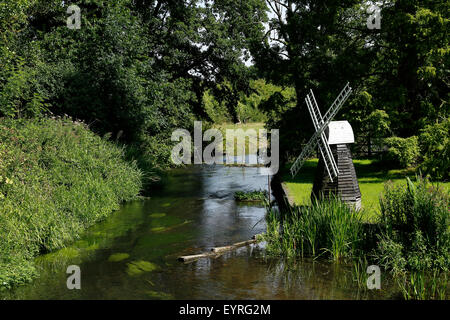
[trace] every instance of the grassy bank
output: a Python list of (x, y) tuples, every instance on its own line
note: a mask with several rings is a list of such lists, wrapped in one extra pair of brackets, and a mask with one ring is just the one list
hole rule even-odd
[[(387, 168), (380, 163), (374, 160), (364, 160), (353, 160), (362, 196), (362, 205), (364, 209), (364, 214), (362, 218), (367, 221), (374, 221), (380, 212), (379, 203), (379, 199), (384, 189), (384, 185), (387, 181), (391, 181), (395, 184), (403, 183), (406, 176), (414, 177), (415, 173), (413, 169), (396, 170)], [(289, 193), (289, 196), (296, 205), (310, 205), (310, 196), (312, 189), (314, 177), (318, 160), (314, 159), (307, 161), (294, 179), (289, 174), (288, 165), (283, 172), (283, 179)], [(448, 190), (450, 186), (449, 182), (439, 183)]]
[(16, 120), (0, 119), (0, 289), (30, 281), (36, 274), (32, 259), (37, 255), (61, 248), (78, 237), (82, 231), (120, 207), (120, 203), (135, 198), (141, 190), (141, 174), (136, 165), (125, 162), (122, 148), (94, 134), (83, 124), (64, 119)]

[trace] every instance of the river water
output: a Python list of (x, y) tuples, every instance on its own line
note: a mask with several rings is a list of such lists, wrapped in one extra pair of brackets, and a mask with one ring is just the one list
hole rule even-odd
[[(233, 192), (268, 188), (267, 168), (217, 166), (195, 166), (171, 171), (164, 189), (153, 193), (151, 199), (128, 203), (105, 220), (90, 228), (80, 239), (67, 248), (35, 258), (40, 276), (31, 283), (6, 292), (0, 292), (0, 299), (362, 299), (385, 298), (389, 295), (382, 290), (377, 292), (359, 290), (351, 267), (326, 262), (307, 260), (295, 263), (264, 257), (264, 243), (241, 248), (214, 259), (204, 259), (187, 264), (176, 261), (178, 256), (201, 253), (215, 247), (247, 240), (254, 235), (265, 231), (265, 209), (262, 205), (236, 203)], [(69, 265), (78, 265), (81, 270), (81, 290), (69, 290), (66, 285), (67, 277), (66, 270)]]

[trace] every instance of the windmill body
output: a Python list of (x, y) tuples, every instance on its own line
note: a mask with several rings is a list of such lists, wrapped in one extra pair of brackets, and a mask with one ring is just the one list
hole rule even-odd
[(326, 199), (338, 195), (343, 201), (351, 205), (358, 210), (361, 208), (361, 195), (355, 169), (353, 163), (349, 144), (354, 143), (354, 137), (352, 128), (348, 121), (331, 121), (326, 131), (328, 143), (329, 143), (332, 155), (336, 163), (339, 173), (332, 181), (328, 175), (325, 166), (325, 162), (322, 156), (319, 159), (312, 192), (311, 198)]
[(352, 91), (348, 83), (341, 92), (323, 117), (318, 106), (312, 89), (305, 100), (316, 131), (291, 168), (291, 175), (295, 176), (312, 153), (317, 146), (319, 151), (319, 162), (317, 170), (312, 193), (312, 197), (320, 199), (324, 198), (328, 198), (332, 195), (338, 196), (345, 202), (350, 204), (359, 210), (361, 206), (361, 195), (350, 151), (349, 144), (354, 142), (354, 138), (353, 131), (350, 124), (346, 121), (331, 121), (348, 98)]

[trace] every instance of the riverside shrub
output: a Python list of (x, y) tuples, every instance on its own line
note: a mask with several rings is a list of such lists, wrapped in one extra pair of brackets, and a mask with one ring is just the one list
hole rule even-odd
[(378, 247), (377, 257), (381, 264), (395, 273), (401, 273), (405, 271), (418, 271), (434, 269), (448, 272), (450, 267), (450, 233), (449, 194), (445, 189), (432, 185), (425, 179), (418, 177), (415, 184), (408, 177), (406, 185), (394, 185), (390, 183), (386, 184), (384, 195), (380, 198), (381, 216), (381, 225), (383, 230)]

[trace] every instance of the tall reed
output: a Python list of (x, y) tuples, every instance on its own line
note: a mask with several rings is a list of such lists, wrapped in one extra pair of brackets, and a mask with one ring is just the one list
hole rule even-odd
[(397, 283), (405, 300), (447, 300), (450, 292), (448, 282), (448, 273), (435, 270), (431, 272), (427, 272), (424, 270), (419, 271), (412, 271), (396, 277)]
[(358, 254), (361, 246), (362, 228), (361, 219), (361, 212), (356, 211), (338, 199), (334, 198), (326, 201), (313, 201), (311, 206), (293, 207), (288, 214), (282, 217), (278, 214), (271, 211), (268, 214), (268, 232), (266, 236), (269, 240), (268, 245), (270, 252), (289, 257), (301, 257), (308, 256), (317, 257), (323, 255), (329, 256), (334, 260), (338, 261), (344, 258), (354, 256)]

